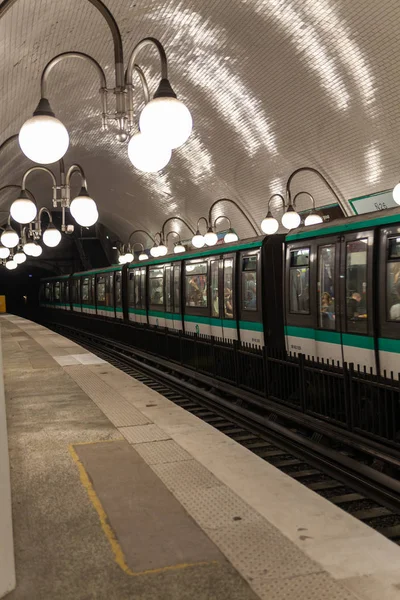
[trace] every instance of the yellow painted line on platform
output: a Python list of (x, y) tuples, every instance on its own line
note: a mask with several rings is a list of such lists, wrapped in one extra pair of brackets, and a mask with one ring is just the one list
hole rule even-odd
[(69, 444), (69, 451), (73, 460), (77, 466), (81, 482), (87, 493), (89, 498), (97, 513), (104, 533), (111, 547), (116, 562), (121, 569), (129, 576), (139, 576), (192, 567), (206, 565), (215, 564), (219, 561), (207, 561), (192, 563), (184, 563), (137, 572), (132, 571), (126, 562), (124, 553), (108, 520), (107, 515), (94, 489), (87, 472), (76, 451), (74, 446), (119, 441), (119, 439), (114, 440), (103, 440), (73, 444)]

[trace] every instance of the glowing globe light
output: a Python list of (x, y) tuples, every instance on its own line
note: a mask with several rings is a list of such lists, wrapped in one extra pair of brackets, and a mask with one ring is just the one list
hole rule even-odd
[(42, 253), (43, 249), (42, 248), (39, 244), (35, 243), (34, 242), (34, 246), (32, 249), (32, 256), (35, 257), (39, 257)]
[(21, 224), (26, 224), (34, 220), (37, 214), (37, 208), (34, 202), (29, 198), (24, 190), (21, 190), (20, 196), (12, 203), (10, 209), (10, 213), (13, 219), (17, 222)]
[(79, 225), (88, 227), (93, 225), (97, 222), (99, 215), (95, 201), (89, 196), (86, 189), (82, 188), (78, 196), (74, 198), (70, 205), (70, 211), (74, 219)]
[(394, 188), (392, 193), (394, 201), (398, 204), (400, 205), (400, 183), (397, 183)]
[(125, 262), (125, 255), (123, 254), (119, 256), (118, 260), (119, 264), (125, 264), (126, 260)]
[(261, 228), (264, 233), (268, 235), (270, 235), (274, 234), (278, 230), (279, 226), (278, 220), (274, 218), (270, 212), (269, 212), (266, 217), (262, 220), (261, 224)]
[(208, 246), (213, 246), (217, 243), (218, 239), (218, 237), (216, 233), (211, 229), (213, 228), (209, 228), (209, 229), (205, 235), (204, 238), (205, 244)]
[(158, 247), (159, 246), (155, 245), (150, 249), (150, 253), (152, 257), (158, 257), (159, 255), (158, 251)]
[(148, 255), (145, 253), (143, 252), (139, 254), (139, 261), (143, 261), (148, 259)]
[(44, 232), (42, 238), (45, 245), (49, 247), (55, 247), (60, 243), (62, 236), (61, 237), (61, 232), (51, 223), (50, 223), (47, 228)]
[(299, 214), (295, 211), (292, 205), (290, 205), (285, 213), (283, 214), (282, 219), (282, 225), (288, 230), (297, 228), (301, 222), (301, 218)]
[(160, 143), (158, 141), (147, 136), (142, 133), (136, 133), (130, 140), (128, 146), (128, 155), (131, 162), (139, 171), (151, 173), (161, 171), (168, 163), (171, 157), (171, 149)]
[(10, 251), (9, 248), (2, 246), (0, 246), (0, 259), (6, 259), (10, 255)]
[(239, 238), (238, 237), (236, 233), (231, 229), (225, 234), (224, 238), (224, 242), (226, 243), (230, 243), (238, 241)]
[(26, 260), (26, 255), (24, 252), (20, 251), (15, 254), (13, 259), (18, 265), (24, 263)]
[(323, 220), (321, 216), (315, 213), (311, 213), (306, 217), (305, 222), (304, 221), (305, 226), (309, 226), (323, 223)]
[(7, 269), (12, 270), (16, 269), (18, 265), (17, 264), (13, 259), (7, 261), (5, 266), (6, 266)]
[(28, 241), (28, 242), (24, 244), (23, 249), (24, 253), (28, 256), (34, 256), (35, 249), (36, 245), (35, 242), (31, 241)]
[(194, 236), (193, 235), (192, 241), (192, 245), (196, 248), (202, 248), (205, 244), (205, 240), (203, 234), (202, 236), (198, 230)]
[(158, 246), (158, 256), (164, 256), (168, 253), (168, 249), (167, 248), (164, 244), (162, 244)]
[(4, 246), (8, 248), (13, 248), (17, 245), (19, 241), (19, 237), (17, 233), (12, 229), (10, 225), (7, 225), (0, 238), (0, 240), (3, 245)]
[(69, 146), (69, 134), (63, 123), (56, 118), (52, 112), (49, 104), (47, 100), (42, 98), (33, 116), (24, 123), (19, 133), (19, 144), (23, 153), (34, 162), (41, 164), (48, 164), (56, 162), (64, 156)]
[(131, 252), (127, 252), (125, 255), (125, 262), (128, 263), (132, 262), (134, 260), (134, 256)]
[(192, 117), (190, 112), (184, 103), (173, 97), (163, 96), (154, 99), (147, 103), (141, 113), (139, 120), (140, 131), (147, 136), (156, 140), (164, 146), (172, 149), (177, 148), (184, 144), (190, 136), (193, 124)]
[(186, 252), (186, 248), (181, 244), (178, 243), (178, 244), (174, 246), (174, 253), (177, 254), (181, 253)]

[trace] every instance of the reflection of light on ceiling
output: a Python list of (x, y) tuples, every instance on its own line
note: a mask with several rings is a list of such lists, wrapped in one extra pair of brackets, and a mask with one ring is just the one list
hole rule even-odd
[(211, 175), (214, 170), (214, 166), (210, 152), (204, 146), (194, 131), (192, 133), (189, 139), (177, 152), (180, 158), (186, 163), (191, 176), (195, 183), (201, 179), (202, 177)]
[(172, 197), (171, 185), (167, 173), (140, 173), (140, 181), (146, 185), (150, 192), (156, 194), (161, 197)]
[[(269, 185), (270, 195), (276, 194), (279, 193), (283, 195), (284, 195), (285, 184), (284, 183), (281, 178), (277, 177), (276, 177), (270, 181)], [(280, 202), (278, 198), (278, 202)]]
[[(195, 87), (200, 88), (209, 97), (209, 111), (217, 111), (219, 115), (230, 127), (234, 128), (246, 150), (250, 155), (254, 155), (260, 148), (266, 147), (271, 154), (276, 155), (277, 151), (275, 135), (270, 122), (265, 115), (262, 102), (252, 94), (249, 88), (239, 75), (233, 65), (228, 63), (224, 51), (224, 56), (218, 57), (218, 51), (224, 47), (224, 29), (213, 27), (198, 14), (188, 9), (181, 9), (177, 7), (170, 9), (166, 7), (163, 11), (163, 17), (169, 24), (170, 29), (175, 32), (171, 40), (169, 50), (169, 57), (171, 64), (180, 64), (182, 55), (187, 57), (185, 64), (185, 75)], [(159, 21), (159, 11), (150, 14), (149, 19)]]
[[(347, 109), (350, 101), (350, 97), (344, 80), (340, 73), (336, 60), (331, 56), (317, 28), (312, 25), (307, 14), (304, 19), (300, 16), (300, 5), (296, 3), (296, 9), (288, 1), (276, 0), (258, 0), (258, 2), (248, 2), (248, 6), (253, 8), (255, 12), (269, 22), (273, 20), (281, 26), (292, 40), (299, 54), (303, 54), (306, 60), (306, 66), (314, 71), (328, 95), (339, 110)], [(327, 18), (330, 28), (330, 15), (321, 10), (321, 18)], [(320, 11), (320, 2), (315, 4)]]
[(374, 77), (360, 49), (354, 39), (350, 38), (351, 34), (349, 28), (345, 22), (341, 20), (335, 10), (335, 4), (328, 0), (319, 0), (316, 4), (315, 0), (305, 0), (302, 7), (309, 18), (313, 19), (319, 31), (324, 32), (329, 39), (329, 43), (333, 45), (343, 64), (347, 67), (353, 78), (353, 82), (358, 88), (363, 103), (367, 105), (374, 101)]
[(375, 184), (379, 182), (382, 173), (381, 160), (380, 152), (376, 140), (369, 145), (366, 151), (365, 156), (366, 175), (368, 183)]

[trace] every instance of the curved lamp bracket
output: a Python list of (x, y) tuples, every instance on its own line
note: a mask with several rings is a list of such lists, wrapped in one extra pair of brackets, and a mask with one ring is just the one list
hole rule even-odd
[(162, 235), (164, 238), (165, 231), (165, 227), (167, 223), (173, 220), (178, 220), (184, 224), (194, 236), (195, 232), (195, 231), (187, 221), (182, 218), (178, 216), (173, 216), (165, 220), (162, 226), (161, 233), (162, 231)]
[(142, 229), (137, 229), (139, 230), (134, 230), (129, 236), (128, 241), (128, 245), (131, 241), (131, 239), (135, 233), (141, 233), (147, 235), (154, 244), (155, 242), (155, 240), (152, 235), (151, 235), (146, 231)]
[(325, 184), (332, 194), (336, 199), (343, 212), (344, 216), (348, 216), (347, 213), (345, 202), (344, 200), (340, 198), (338, 194), (333, 187), (322, 173), (315, 168), (305, 166), (307, 167), (301, 167), (292, 172), (287, 181), (286, 186), (286, 192), (289, 204), (291, 204), (291, 191), (290, 186), (293, 179), (298, 173), (303, 172), (310, 172), (318, 176), (321, 181)]
[(211, 206), (209, 210), (208, 217), (208, 227), (210, 227), (212, 223), (212, 212), (214, 208), (218, 203), (223, 202), (228, 202), (234, 205), (244, 217), (249, 224), (253, 230), (256, 236), (260, 235), (258, 230), (249, 217), (239, 204), (233, 200), (228, 198), (222, 198), (215, 201)]

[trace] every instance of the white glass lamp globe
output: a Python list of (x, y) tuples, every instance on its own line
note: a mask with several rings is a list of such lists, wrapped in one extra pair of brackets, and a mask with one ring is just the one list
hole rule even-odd
[(171, 158), (171, 149), (163, 144), (161, 144), (156, 140), (141, 133), (138, 133), (131, 137), (128, 146), (128, 155), (131, 162), (139, 171), (151, 173), (161, 171), (169, 162)]
[(204, 237), (205, 244), (208, 246), (213, 246), (217, 243), (218, 239), (218, 237), (216, 233), (210, 228), (207, 232)]
[(45, 245), (49, 247), (55, 247), (60, 243), (61, 239), (62, 238), (61, 233), (54, 225), (50, 224), (49, 224), (47, 228), (44, 232), (42, 238)]
[(174, 246), (174, 253), (177, 254), (181, 253), (186, 252), (186, 248), (181, 244), (179, 242), (178, 244)]
[(42, 248), (39, 244), (35, 243), (33, 243), (33, 245), (31, 249), (31, 256), (35, 257), (39, 257), (42, 253)]
[(10, 213), (13, 219), (17, 222), (21, 224), (26, 224), (34, 220), (37, 214), (37, 208), (34, 202), (29, 198), (24, 190), (22, 190), (19, 197), (12, 203), (10, 209)]
[(173, 97), (163, 96), (154, 99), (147, 103), (141, 113), (139, 120), (140, 131), (145, 135), (158, 141), (164, 146), (172, 149), (177, 148), (184, 144), (190, 136), (193, 124), (192, 117), (190, 112), (184, 103)]
[(226, 243), (230, 243), (238, 241), (238, 239), (239, 239), (237, 235), (233, 230), (229, 230), (225, 235), (224, 238), (224, 242)]
[(139, 254), (139, 261), (143, 261), (148, 259), (148, 255), (145, 253), (143, 252)]
[(306, 218), (304, 222), (305, 226), (309, 226), (323, 223), (323, 220), (321, 216), (315, 213), (310, 213)]
[(154, 245), (150, 250), (150, 253), (153, 258), (154, 256), (154, 258), (159, 256), (158, 250), (158, 246)]
[(301, 219), (300, 215), (296, 212), (292, 206), (291, 204), (283, 215), (282, 218), (282, 225), (288, 230), (297, 228), (300, 225)]
[(6, 268), (10, 270), (13, 270), (17, 268), (18, 264), (12, 259), (6, 262)]
[(125, 255), (125, 262), (128, 263), (132, 262), (134, 259), (134, 254), (133, 256), (132, 252), (127, 252)]
[(34, 114), (34, 116), (27, 120), (23, 125), (19, 133), (19, 144), (23, 153), (34, 162), (41, 164), (48, 164), (56, 162), (64, 156), (69, 146), (69, 134), (63, 123), (53, 116), (46, 114)]
[(199, 233), (201, 232), (197, 231), (195, 235), (193, 236), (192, 240), (192, 244), (194, 247), (199, 249), (203, 247), (205, 244), (204, 236)]
[(122, 254), (118, 257), (118, 260), (119, 264), (125, 264), (125, 256), (126, 255)]
[(158, 246), (158, 256), (165, 256), (168, 252), (168, 248), (163, 244), (162, 244)]
[(262, 220), (261, 224), (261, 228), (263, 232), (267, 235), (271, 235), (275, 233), (278, 230), (279, 226), (278, 220), (274, 218), (270, 212), (268, 212), (267, 217)]
[(397, 183), (394, 188), (392, 193), (394, 201), (398, 204), (400, 205), (400, 183)]
[(78, 196), (74, 198), (70, 205), (70, 211), (74, 219), (79, 225), (88, 227), (94, 225), (97, 221), (99, 215), (95, 201), (89, 196), (86, 189), (82, 188)]
[(28, 241), (28, 242), (24, 244), (23, 249), (24, 253), (28, 256), (34, 256), (33, 252), (35, 252), (35, 246), (36, 246), (35, 242), (32, 241)]
[(19, 241), (19, 237), (17, 233), (10, 227), (12, 226), (7, 225), (0, 238), (0, 240), (3, 245), (4, 246), (8, 248), (13, 248), (17, 245)]
[(13, 259), (18, 265), (24, 263), (26, 260), (26, 255), (24, 252), (20, 251), (15, 254)]
[(2, 246), (0, 246), (0, 259), (6, 259), (10, 255), (10, 251), (9, 248)]

